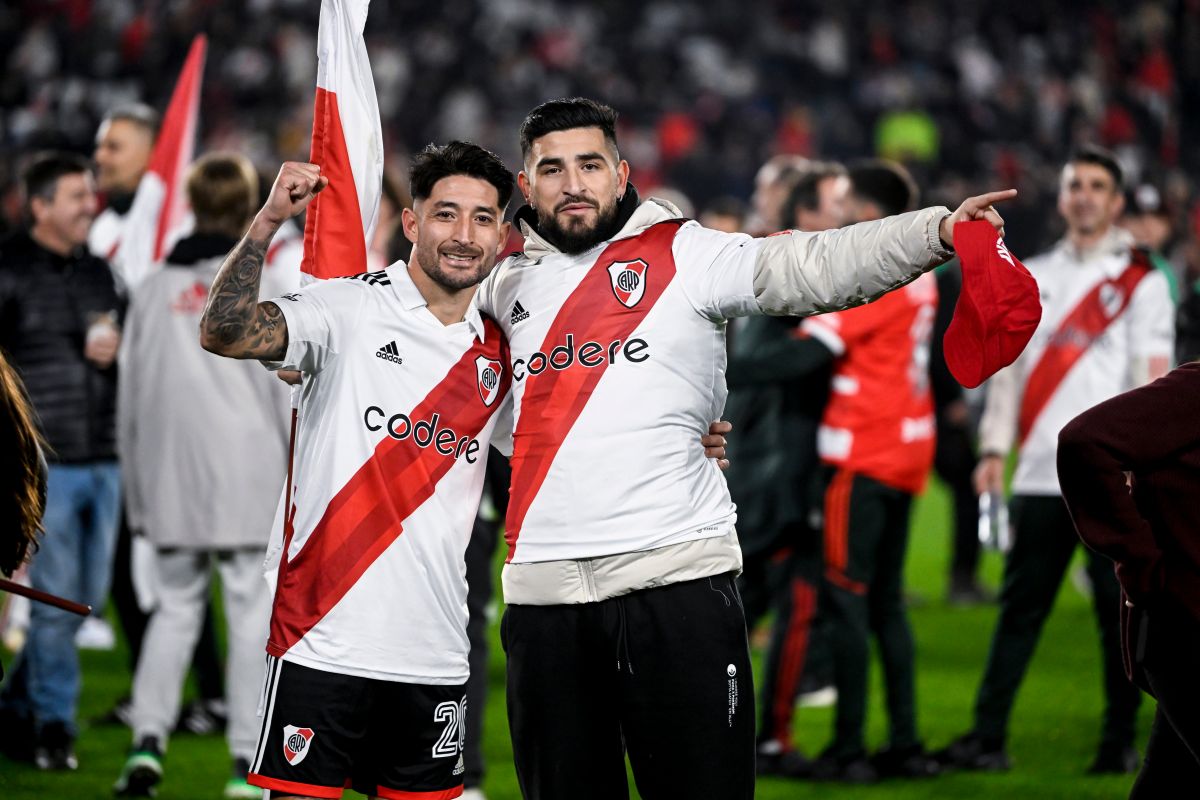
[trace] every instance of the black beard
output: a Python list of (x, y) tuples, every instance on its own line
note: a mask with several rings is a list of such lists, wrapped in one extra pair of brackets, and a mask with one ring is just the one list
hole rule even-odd
[(440, 264), (438, 252), (431, 248), (427, 250), (419, 248), (413, 255), (419, 267), (427, 276), (441, 287), (450, 291), (457, 291), (474, 286), (481, 282), (486, 275), (490, 266), (484, 268), (468, 274), (451, 274), (445, 271)]
[(599, 209), (596, 224), (590, 228), (573, 227), (569, 230), (560, 225), (556, 216), (552, 214), (545, 217), (538, 211), (538, 231), (545, 239), (567, 255), (577, 255), (587, 251), (611, 237), (618, 213), (620, 204), (615, 202), (606, 209)]

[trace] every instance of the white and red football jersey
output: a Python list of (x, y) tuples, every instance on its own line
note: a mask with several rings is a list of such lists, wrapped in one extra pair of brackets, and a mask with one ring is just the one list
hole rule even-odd
[(480, 499), (489, 442), (498, 421), (510, 415), (505, 407), (510, 383), (506, 342), (499, 328), (471, 307), (464, 322), (445, 326), (430, 311), (402, 262), (381, 271), (323, 282), (273, 300), (282, 309), (289, 330), (286, 357), (267, 366), (305, 372), (293, 469), (294, 499), (279, 566), (267, 649), (272, 655), (313, 668), (366, 677), (427, 684), (457, 684), (469, 676), (464, 555)]
[(721, 413), (725, 400), (725, 319), (759, 312), (752, 281), (761, 240), (709, 230), (693, 222), (661, 221), (574, 257), (555, 251), (533, 258), (521, 253), (498, 264), (477, 295), (478, 307), (501, 325), (510, 343), (515, 415), (512, 464), (513, 475), (506, 529), (511, 564), (586, 558), (641, 551), (730, 533), (736, 512), (718, 465), (706, 457), (698, 438)]
[(1144, 254), (1132, 249), (1132, 237), (1116, 228), (1090, 252), (1080, 253), (1066, 240), (1052, 250), (1024, 262), (1038, 283), (1043, 311), (1041, 321), (1023, 353), (1007, 370), (1020, 381), (1021, 391), (1014, 434), (1021, 452), (1011, 485), (1016, 494), (1059, 495), (1056, 459), (1059, 432), (1074, 417), (1097, 404), (1140, 384), (1132, 366), (1139, 359), (1155, 362), (1164, 373), (1173, 357), (1175, 310), (1168, 279)]
[(935, 275), (929, 273), (867, 305), (805, 319), (801, 330), (829, 347), (836, 357), (829, 398), (818, 433), (818, 451), (823, 461), (866, 476), (887, 485), (915, 494), (923, 489), (934, 457), (935, 423), (929, 384), (929, 341), (936, 311), (937, 291)]

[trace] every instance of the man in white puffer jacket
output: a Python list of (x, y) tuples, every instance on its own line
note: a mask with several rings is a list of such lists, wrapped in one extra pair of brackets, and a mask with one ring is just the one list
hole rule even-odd
[[(182, 687), (201, 625), (214, 569), (220, 573), (229, 646), (226, 667), (230, 715), (227, 736), (235, 770), (224, 793), (227, 798), (258, 797), (261, 791), (243, 782), (257, 740), (256, 697), (262, 681), (262, 643), (266, 635), (270, 598), (261, 567), (288, 452), (288, 391), (285, 385), (253, 362), (238, 362), (208, 353), (196, 345), (196, 331), (217, 271), (246, 228), (257, 205), (257, 175), (242, 156), (211, 154), (197, 161), (188, 177), (187, 190), (196, 219), (196, 231), (176, 244), (161, 270), (155, 270), (134, 290), (126, 322), (118, 416), (118, 434), (131, 530), (148, 538), (154, 549), (153, 581), (156, 600), (133, 684), (132, 726), (135, 744), (115, 788), (123, 796), (147, 796), (161, 777), (165, 744), (179, 711)], [(278, 265), (264, 274), (264, 297), (296, 289), (297, 273)]]
[(949, 259), (952, 224), (976, 218), (1003, 225), (991, 204), (1016, 194), (1004, 191), (970, 198), (955, 211), (937, 207), (821, 233), (787, 232), (761, 239), (704, 229), (661, 200), (638, 201), (616, 143), (614, 110), (594, 101), (579, 98), (547, 102), (530, 112), (520, 131), (525, 166), (517, 181), (528, 203), (515, 217), (525, 237), (525, 251), (497, 265), (476, 296), (479, 308), (498, 323), (509, 340), (516, 417), (503, 589), (507, 608), (501, 632), (508, 659), (509, 718), (518, 777), (525, 799), (609, 800), (626, 796), (626, 751), (642, 798), (707, 797), (735, 800), (752, 797), (754, 781), (754, 711), (744, 617), (733, 578), (742, 565), (733, 504), (719, 469), (689, 444), (720, 416), (725, 400), (725, 327), (727, 318), (760, 314), (803, 316), (861, 305)]

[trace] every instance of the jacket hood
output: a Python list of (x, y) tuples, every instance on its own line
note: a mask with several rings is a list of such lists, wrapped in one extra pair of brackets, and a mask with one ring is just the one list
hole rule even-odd
[(227, 255), (237, 244), (238, 240), (228, 235), (216, 233), (194, 233), (185, 237), (178, 242), (167, 257), (166, 262), (173, 266), (193, 266), (198, 263)]
[[(628, 184), (626, 193), (619, 202), (618, 213), (610, 234), (603, 239), (598, 244), (637, 235), (654, 224), (668, 220), (682, 218), (682, 213), (676, 206), (665, 200), (653, 197), (641, 202), (635, 186)], [(518, 224), (525, 241), (524, 253), (527, 257), (536, 260), (562, 251), (538, 230), (536, 214), (532, 206), (525, 205), (515, 214), (514, 221)]]

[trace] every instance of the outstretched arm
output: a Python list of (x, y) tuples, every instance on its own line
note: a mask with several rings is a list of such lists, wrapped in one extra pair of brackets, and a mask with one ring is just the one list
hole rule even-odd
[(286, 353), (288, 341), (286, 322), (280, 309), (272, 302), (258, 302), (263, 266), (268, 246), (280, 226), (289, 218), (301, 212), (328, 182), (317, 165), (287, 162), (282, 167), (266, 203), (256, 216), (245, 236), (226, 258), (213, 284), (200, 325), (200, 344), (208, 351), (231, 358), (273, 360), (281, 359)]
[(969, 197), (954, 212), (940, 206), (818, 233), (786, 232), (762, 240), (755, 265), (754, 294), (759, 311), (775, 316), (804, 316), (861, 305), (910, 281), (954, 256), (950, 244), (955, 223), (983, 218), (1003, 233), (1003, 220), (992, 205), (1016, 196), (1014, 189)]

